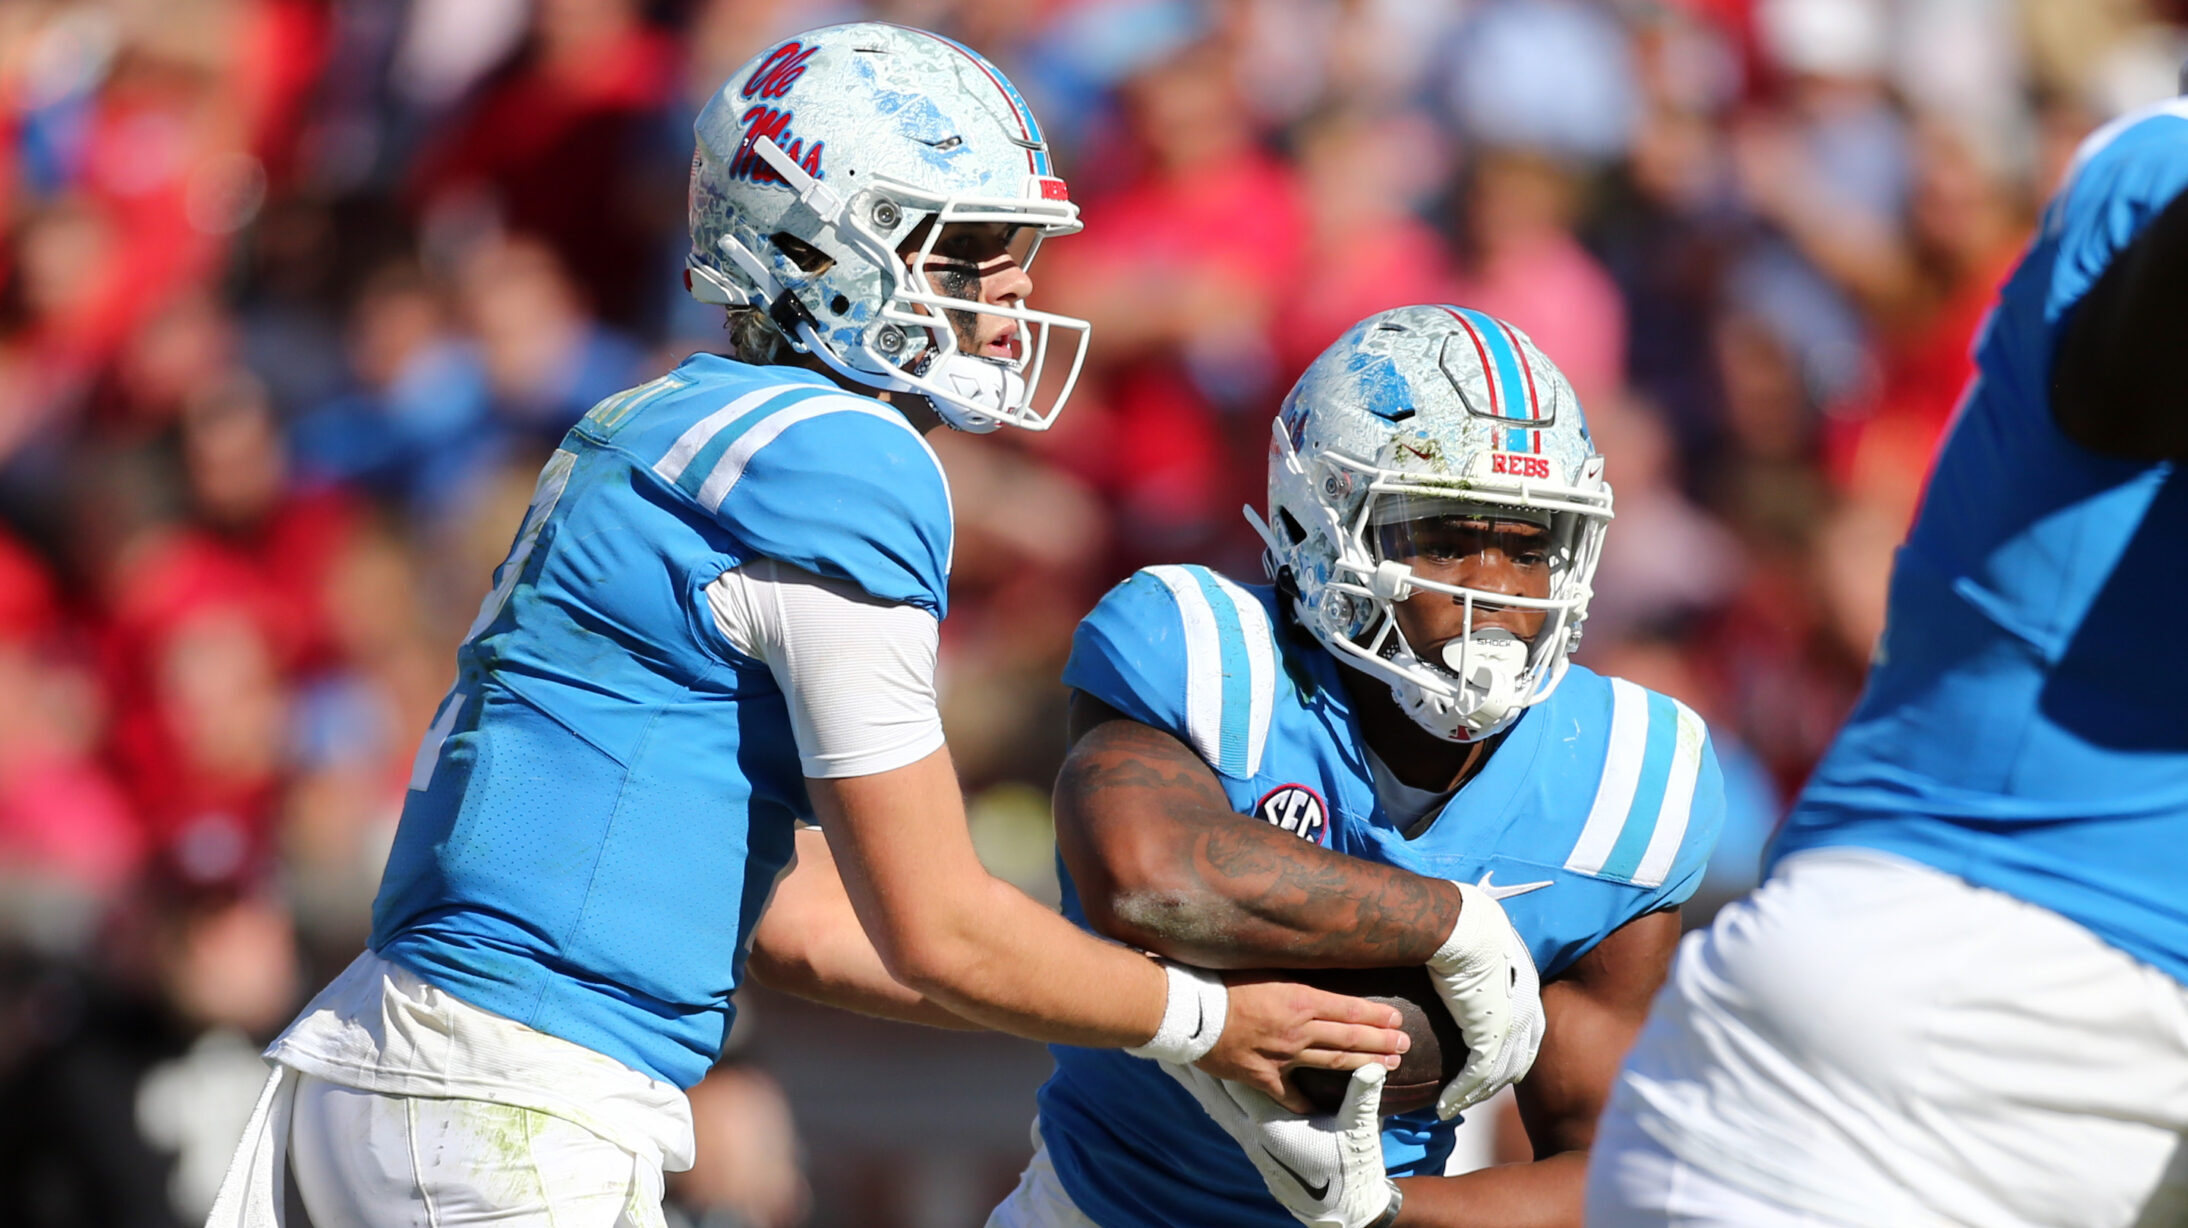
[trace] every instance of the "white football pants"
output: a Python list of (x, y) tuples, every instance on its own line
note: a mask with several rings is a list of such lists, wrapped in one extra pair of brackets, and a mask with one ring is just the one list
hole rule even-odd
[(490, 1224), (500, 1228), (663, 1228), (662, 1175), (656, 1166), (568, 1121), (540, 1112), (481, 1101), (389, 1095), (347, 1088), (305, 1074), (297, 1088), (288, 1154), (302, 1200), (316, 1228), (460, 1228)]
[(2188, 988), (2052, 912), (1913, 863), (1865, 850), (1833, 848), (1790, 856), (1752, 897), (1728, 906), (1708, 930), (1688, 936), (1612, 1093), (1592, 1149), (1587, 1202), (1590, 1228), (1887, 1228), (1940, 1225), (2148, 1228), (2188, 1224)]
[(1031, 1132), (1034, 1152), (1015, 1189), (993, 1210), (984, 1228), (1100, 1228), (1079, 1209), (1061, 1184), (1047, 1151), (1036, 1119)]

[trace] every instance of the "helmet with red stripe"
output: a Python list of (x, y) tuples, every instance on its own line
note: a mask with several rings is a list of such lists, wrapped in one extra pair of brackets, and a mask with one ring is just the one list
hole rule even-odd
[[(955, 42), (923, 31), (880, 23), (859, 23), (814, 30), (773, 46), (744, 65), (708, 100), (695, 125), (696, 149), (690, 181), (687, 286), (700, 301), (761, 311), (792, 348), (816, 356), (837, 374), (870, 388), (923, 394), (953, 427), (984, 432), (1004, 423), (1045, 430), (1067, 399), (1085, 354), (1086, 322), (1031, 309), (1020, 299), (991, 304), (945, 293), (925, 273), (947, 228), (963, 223), (997, 226), (1019, 265), (1029, 264), (1042, 239), (1079, 230), (1078, 210), (1053, 168), (1040, 127), (1010, 82), (982, 57)], [(1016, 334), (1008, 357), (965, 352), (949, 319), (970, 315), (1007, 318)], [(1069, 345), (1063, 376), (1040, 405), (1044, 370), (1059, 345)]]
[[(1466, 742), (1494, 735), (1554, 690), (1578, 641), (1613, 500), (1577, 397), (1563, 375), (1522, 332), (1503, 321), (1466, 308), (1428, 304), (1378, 313), (1356, 325), (1314, 361), (1288, 395), (1272, 428), (1268, 522), (1253, 518), (1267, 545), (1266, 563), (1303, 625), (1338, 658), (1390, 684), (1395, 698), (1416, 722), (1443, 739)], [(1394, 546), (1407, 526), (1447, 517), (1530, 522), (1546, 531), (1547, 596), (1536, 597), (1470, 587), (1420, 574)], [(1460, 632), (1433, 652), (1409, 643), (1396, 615), (1396, 604), (1423, 593), (1445, 593), (1465, 613)], [(1541, 612), (1531, 641), (1477, 623), (1491, 609)]]

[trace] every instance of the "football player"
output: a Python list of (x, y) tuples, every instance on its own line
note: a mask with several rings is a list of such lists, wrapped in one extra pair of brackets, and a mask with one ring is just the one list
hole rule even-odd
[(1126, 942), (1210, 968), (1427, 966), (1440, 991), (1455, 917), (1508, 913), (1516, 975), (1540, 974), (1539, 1058), (1516, 1092), (1537, 1160), (1448, 1178), (1458, 1113), (1495, 1087), (1460, 1074), (1435, 1107), (1376, 1119), (1380, 1067), (1358, 1078), (1338, 1118), (1297, 1119), (1261, 1095), (1129, 1054), (1056, 1045), (1057, 1072), (1040, 1092), (1035, 1160), (989, 1226), (1287, 1225), (1477, 1224), (1579, 1224), (1585, 1154), (1616, 1064), (1658, 986), (1722, 820), (1721, 779), (1703, 722), (1680, 701), (1572, 665), (1613, 501), (1577, 398), (1560, 371), (1515, 327), (1466, 308), (1414, 305), (1359, 322), (1307, 369), (1273, 423), (1265, 559), (1274, 585), (1245, 586), (1199, 566), (1149, 567), (1110, 592), (1080, 626), (1064, 678), (1074, 691), (1070, 752), (1055, 789), (1067, 915)]
[[(1097, 1046), (1124, 1045), (1280, 1089), (1287, 1064), (1347, 1068), (1400, 1050), (1390, 1008), (1295, 985), (1239, 986), (1096, 940), (984, 872), (974, 856), (935, 705), (934, 670), (953, 532), (948, 491), (924, 430), (1048, 426), (1068, 393), (1087, 327), (1026, 306), (1035, 246), (1080, 224), (1034, 118), (1007, 79), (966, 47), (914, 29), (864, 23), (805, 33), (754, 58), (713, 95), (696, 122), (687, 287), (727, 311), (735, 357), (703, 354), (590, 410), (546, 465), (514, 545), (458, 653), (458, 676), (420, 749), (365, 952), (267, 1052), (279, 1064), (214, 1217), (225, 1224), (270, 1216), (286, 1146), (306, 1205), (322, 1228), (428, 1223), (658, 1224), (662, 1171), (691, 1164), (688, 1088), (718, 1058), (747, 960), (826, 1000), (871, 985), (900, 1013)], [(796, 925), (766, 925), (762, 912), (801, 842), (809, 854), (778, 890)], [(1065, 368), (1050, 400), (1039, 393), (1049, 363)], [(819, 816), (826, 836), (795, 834), (805, 816)]]
[(1772, 851), (1765, 884), (1687, 944), (1611, 1098), (1589, 1182), (1591, 1225), (2144, 1225), (2188, 1223), (2188, 692), (2188, 363), (2188, 99), (2121, 118), (2088, 138), (1976, 343), (1976, 371), (1893, 572), (1887, 622), (1861, 703), (1812, 777)]

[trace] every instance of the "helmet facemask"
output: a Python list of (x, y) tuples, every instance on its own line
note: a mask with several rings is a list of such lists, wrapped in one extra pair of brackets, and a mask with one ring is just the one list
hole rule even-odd
[[(1528, 482), (1501, 489), (1480, 482), (1417, 474), (1324, 448), (1309, 461), (1298, 454), (1280, 418), (1272, 446), (1272, 495), (1278, 523), (1273, 529), (1254, 519), (1269, 546), (1272, 570), (1289, 570), (1303, 620), (1321, 643), (1346, 663), (1389, 684), (1395, 701), (1419, 725), (1441, 739), (1464, 743), (1494, 736), (1554, 691), (1578, 642), (1611, 506), (1596, 458), (1593, 488)], [(1428, 550), (1423, 531), (1455, 518), (1471, 521), (1521, 521), (1541, 527), (1548, 582), (1546, 595), (1536, 597), (1469, 587), (1428, 576), (1410, 563)], [(1442, 595), (1461, 609), (1456, 632), (1437, 645), (1414, 645), (1403, 632), (1401, 604)], [(1500, 625), (1490, 611), (1541, 612), (1539, 627), (1528, 638)]]
[[(1471, 741), (1501, 731), (1537, 696), (1554, 686), (1579, 627), (1576, 613), (1586, 602), (1574, 583), (1577, 551), (1587, 539), (1581, 514), (1485, 503), (1454, 495), (1397, 490), (1370, 493), (1363, 508), (1367, 554), (1376, 563), (1368, 584), (1377, 615), (1362, 647), (1394, 668), (1393, 694), (1416, 722), (1446, 740)], [(1485, 558), (1491, 549), (1504, 555), (1505, 585), (1525, 589), (1519, 593), (1461, 583), (1459, 569), (1467, 559)], [(1424, 634), (1418, 645), (1406, 631), (1408, 610), (1421, 622), (1423, 604), (1453, 607), (1459, 617)]]

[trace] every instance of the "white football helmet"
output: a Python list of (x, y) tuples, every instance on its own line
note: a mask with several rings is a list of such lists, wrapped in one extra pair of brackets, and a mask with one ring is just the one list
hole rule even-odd
[[(796, 349), (813, 354), (839, 375), (871, 388), (922, 394), (954, 428), (983, 432), (1005, 423), (1037, 430), (1050, 426), (1076, 381), (1089, 332), (1087, 322), (1023, 307), (980, 303), (940, 293), (921, 270), (948, 224), (997, 223), (1019, 227), (1010, 248), (1022, 266), (1030, 263), (1041, 238), (1079, 231), (1078, 210), (1053, 168), (1039, 125), (1012, 84), (981, 56), (942, 36), (884, 23), (856, 23), (802, 33), (747, 62), (710, 98), (699, 116), (689, 194), (688, 288), (701, 302), (764, 309)], [(1019, 344), (1008, 362), (962, 352), (945, 312), (985, 313), (1018, 322)], [(1058, 330), (1076, 336), (1068, 371), (1052, 403), (1032, 404)], [(924, 224), (924, 243), (908, 262), (897, 248)]]
[[(1430, 304), (1385, 311), (1360, 322), (1314, 361), (1289, 393), (1274, 424), (1269, 475), (1269, 521), (1247, 513), (1267, 545), (1265, 563), (1303, 625), (1339, 659), (1389, 683), (1397, 701), (1417, 723), (1441, 738), (1464, 743), (1497, 734), (1554, 690), (1578, 641), (1613, 501), (1575, 393), (1558, 369), (1517, 328), (1474, 310)], [(1551, 592), (1540, 600), (1433, 581), (1381, 553), (1379, 528), (1454, 513), (1532, 520), (1550, 530)], [(1464, 631), (1431, 660), (1406, 641), (1394, 615), (1396, 603), (1422, 591), (1447, 593), (1464, 607)], [(1479, 606), (1545, 611), (1532, 643), (1495, 628), (1474, 629)]]

